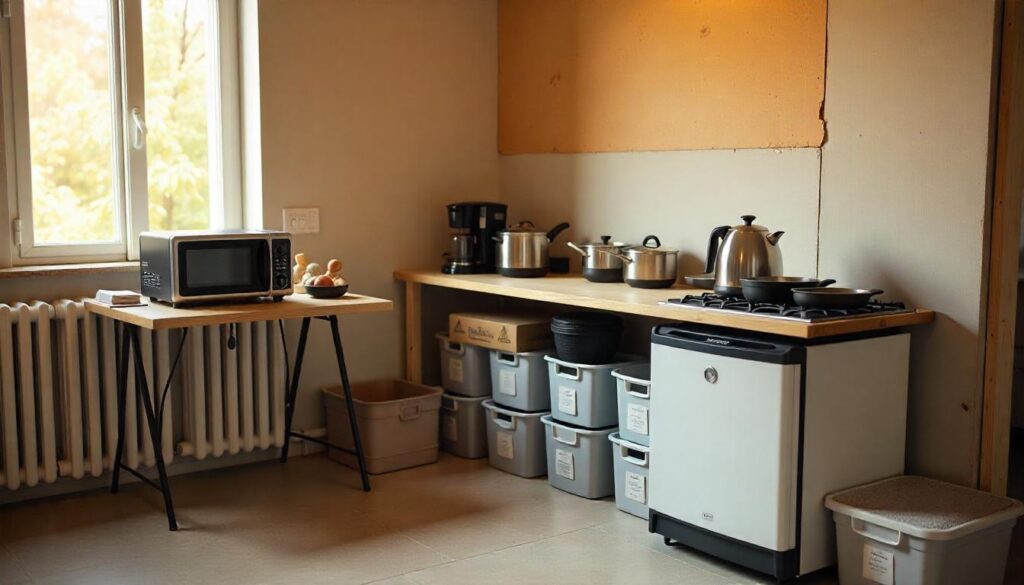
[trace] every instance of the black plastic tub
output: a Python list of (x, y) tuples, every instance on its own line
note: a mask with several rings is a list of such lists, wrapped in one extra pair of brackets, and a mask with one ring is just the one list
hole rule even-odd
[(599, 365), (608, 363), (615, 358), (620, 345), (623, 327), (622, 319), (615, 315), (593, 312), (574, 312), (557, 315), (552, 319), (551, 326), (555, 346), (559, 359), (580, 364)]

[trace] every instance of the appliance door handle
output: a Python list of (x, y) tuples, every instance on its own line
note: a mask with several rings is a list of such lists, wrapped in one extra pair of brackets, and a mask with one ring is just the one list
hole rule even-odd
[(895, 533), (895, 540), (889, 540), (879, 536), (871, 534), (867, 531), (865, 522), (851, 516), (851, 530), (861, 536), (879, 543), (894, 547), (898, 547), (901, 543), (903, 539), (903, 534), (899, 531), (886, 528), (885, 530)]

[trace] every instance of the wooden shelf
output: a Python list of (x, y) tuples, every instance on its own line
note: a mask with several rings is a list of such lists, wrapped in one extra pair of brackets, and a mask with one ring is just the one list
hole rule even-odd
[(509, 278), (493, 274), (469, 275), (449, 275), (429, 270), (400, 270), (393, 273), (396, 279), (410, 283), (485, 293), (517, 298), (675, 321), (697, 323), (806, 339), (826, 337), (927, 323), (934, 320), (934, 312), (922, 309), (907, 313), (862, 317), (815, 323), (784, 320), (748, 314), (712, 310), (683, 308), (662, 304), (666, 299), (705, 292), (679, 283), (669, 289), (636, 289), (621, 283), (592, 283), (577, 275), (559, 275), (530, 279)]
[(304, 294), (296, 294), (286, 297), (280, 302), (265, 300), (229, 305), (215, 305), (174, 308), (167, 304), (155, 303), (133, 307), (114, 307), (87, 298), (85, 302), (87, 309), (91, 312), (152, 330), (158, 330), (187, 327), (326, 316), (389, 311), (393, 309), (393, 301), (350, 293), (338, 299), (315, 299)]
[(51, 277), (86, 274), (118, 273), (125, 272), (139, 272), (139, 261), (120, 261), (113, 262), (43, 265), (20, 266), (0, 268), (0, 280), (20, 278)]

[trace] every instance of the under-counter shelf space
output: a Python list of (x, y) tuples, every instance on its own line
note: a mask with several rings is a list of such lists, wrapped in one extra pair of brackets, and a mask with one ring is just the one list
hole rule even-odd
[(552, 275), (541, 278), (510, 278), (494, 274), (448, 275), (435, 270), (409, 270), (396, 270), (394, 279), (406, 282), (406, 362), (408, 379), (415, 381), (421, 377), (422, 349), (418, 342), (422, 332), (421, 286), (426, 285), (597, 310), (683, 322), (695, 323), (805, 339), (819, 338), (928, 323), (934, 320), (936, 314), (932, 310), (918, 309), (902, 313), (892, 313), (816, 322), (776, 319), (752, 314), (680, 307), (662, 304), (669, 299), (706, 292), (681, 283), (662, 289), (637, 289), (622, 283), (591, 283), (578, 274)]

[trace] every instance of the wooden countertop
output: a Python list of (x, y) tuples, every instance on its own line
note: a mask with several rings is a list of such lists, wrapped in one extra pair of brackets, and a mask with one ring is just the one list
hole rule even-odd
[(467, 275), (449, 275), (430, 270), (399, 270), (394, 273), (395, 279), (407, 282), (511, 297), (669, 320), (704, 324), (809, 339), (927, 323), (934, 320), (934, 311), (920, 309), (906, 313), (853, 318), (816, 323), (810, 323), (716, 310), (684, 308), (660, 304), (664, 300), (690, 294), (699, 294), (707, 291), (679, 283), (668, 289), (636, 289), (622, 283), (592, 283), (577, 275), (552, 275), (542, 278), (512, 278), (491, 274)]
[(159, 330), (186, 327), (326, 316), (389, 311), (393, 309), (393, 303), (389, 300), (350, 293), (338, 299), (316, 299), (304, 294), (294, 294), (286, 297), (280, 302), (265, 300), (229, 305), (201, 305), (190, 307), (174, 308), (167, 304), (155, 303), (133, 307), (114, 307), (86, 298), (85, 304), (88, 311), (152, 330)]

